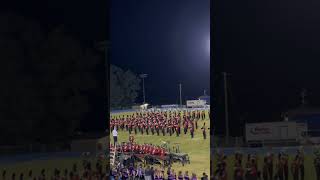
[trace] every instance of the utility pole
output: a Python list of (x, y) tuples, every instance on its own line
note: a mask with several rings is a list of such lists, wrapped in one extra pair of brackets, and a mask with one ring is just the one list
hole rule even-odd
[(179, 87), (180, 101), (180, 107), (182, 107), (182, 84), (180, 82)]
[(307, 95), (307, 93), (306, 89), (303, 89), (301, 93), (301, 101), (303, 108), (306, 104), (306, 103), (305, 99)]
[(141, 79), (142, 77), (143, 85), (143, 104), (145, 104), (146, 103), (145, 98), (145, 90), (144, 79), (149, 75), (145, 74), (140, 74)]
[(225, 72), (223, 72), (224, 85), (224, 89), (225, 105), (225, 120), (226, 136), (226, 145), (230, 144), (229, 143), (229, 122), (228, 107), (228, 100), (227, 85), (227, 75), (229, 75)]

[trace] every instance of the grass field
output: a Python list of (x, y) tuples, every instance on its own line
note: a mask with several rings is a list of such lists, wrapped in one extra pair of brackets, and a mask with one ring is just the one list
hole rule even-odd
[[(206, 127), (210, 127), (210, 123), (208, 119), (204, 120), (198, 120), (198, 128), (195, 132), (194, 138), (192, 140), (189, 132), (185, 135), (182, 133), (179, 138), (174, 134), (170, 137), (167, 133), (165, 137), (160, 134), (159, 136), (155, 135), (146, 135), (145, 132), (142, 136), (139, 132), (135, 137), (135, 142), (141, 144), (146, 143), (150, 143), (160, 145), (162, 141), (170, 142), (171, 147), (172, 146), (177, 143), (178, 143), (181, 152), (186, 153), (189, 155), (191, 163), (183, 166), (179, 163), (174, 163), (173, 168), (175, 172), (180, 171), (189, 171), (189, 174), (196, 173), (198, 177), (202, 177), (201, 176), (204, 171), (208, 175), (210, 175), (210, 136), (208, 131), (207, 134), (207, 139), (204, 141), (201, 129), (203, 122), (206, 122)], [(129, 138), (129, 133), (126, 131), (119, 131), (118, 136), (119, 142), (127, 142)], [(124, 114), (117, 114), (113, 116), (118, 116), (127, 115), (128, 113)], [(113, 138), (109, 140), (113, 143)], [(208, 114), (205, 116), (208, 117)]]
[[(316, 176), (315, 169), (313, 165), (313, 161), (314, 157), (313, 155), (306, 155), (305, 158), (305, 180), (316, 180)], [(233, 180), (233, 168), (235, 160), (233, 155), (227, 157), (227, 168), (228, 180)], [(292, 159), (293, 161), (294, 156), (292, 155), (290, 156), (289, 157), (289, 180), (293, 180), (293, 178), (290, 170)], [(258, 156), (258, 167), (260, 171), (262, 170), (263, 162), (263, 156), (259, 155), (261, 156)], [(217, 159), (215, 156), (213, 162), (214, 162), (213, 167), (215, 171), (216, 169)], [(275, 171), (275, 162), (276, 162), (274, 158), (274, 173)], [(245, 163), (245, 157), (246, 157), (245, 155), (243, 161), (244, 159), (243, 166)]]

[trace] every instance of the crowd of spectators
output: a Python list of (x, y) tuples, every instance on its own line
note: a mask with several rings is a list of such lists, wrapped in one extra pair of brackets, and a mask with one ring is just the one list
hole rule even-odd
[(136, 165), (130, 164), (130, 165), (126, 167), (122, 164), (118, 164), (117, 166), (112, 169), (110, 174), (111, 180), (120, 180), (118, 179), (125, 180), (199, 180), (208, 180), (208, 175), (204, 172), (201, 178), (198, 178), (196, 174), (194, 173), (189, 174), (189, 172), (188, 171), (182, 172), (183, 171), (178, 171), (178, 172), (171, 168), (170, 167), (165, 170), (165, 168), (155, 168), (151, 166), (145, 166), (145, 168), (142, 164)]
[(109, 170), (108, 166), (103, 167), (102, 162), (97, 162), (93, 168), (91, 161), (84, 161), (81, 169), (77, 163), (74, 163), (73, 166), (68, 169), (63, 169), (55, 168), (52, 174), (48, 173), (48, 169), (43, 169), (39, 172), (36, 172), (30, 169), (27, 174), (15, 172), (8, 174), (6, 169), (2, 171), (2, 180), (199, 180), (208, 180), (208, 177), (204, 172), (199, 179), (195, 173), (190, 173), (190, 175), (188, 171), (183, 172), (181, 171), (176, 171), (170, 167), (165, 170), (164, 168), (157, 168), (149, 166), (143, 166), (142, 164), (125, 166), (123, 164), (119, 164), (115, 167)]
[(95, 163), (95, 167), (92, 167), (92, 163), (89, 161), (84, 160), (82, 166), (82, 168), (79, 168), (78, 164), (74, 163), (72, 167), (69, 168), (71, 169), (61, 169), (57, 168), (53, 169), (53, 173), (49, 173), (47, 169), (43, 169), (39, 172), (36, 172), (31, 169), (29, 170), (27, 174), (14, 172), (10, 173), (11, 174), (7, 173), (7, 170), (3, 170), (2, 173), (2, 180), (108, 180), (109, 178), (109, 171), (106, 165), (104, 169), (102, 163), (100, 162)]

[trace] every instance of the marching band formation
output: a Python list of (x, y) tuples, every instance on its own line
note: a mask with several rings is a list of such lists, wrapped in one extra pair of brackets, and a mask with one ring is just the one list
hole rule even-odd
[[(138, 144), (129, 142), (127, 143), (123, 143), (122, 145), (118, 146), (117, 147), (117, 151), (122, 152), (128, 153), (131, 152), (135, 154), (146, 154), (153, 155), (164, 156), (168, 154), (168, 151), (164, 148), (162, 147), (149, 144)], [(115, 147), (111, 144), (110, 147), (112, 149)]]
[[(180, 136), (183, 129), (183, 133), (186, 134), (190, 131), (191, 138), (195, 137), (194, 136), (195, 129), (198, 129), (198, 120), (205, 120), (207, 116), (205, 110), (194, 110), (188, 111), (176, 110), (174, 111), (169, 111), (147, 112), (137, 112), (131, 115), (124, 116), (120, 117), (111, 117), (110, 126), (111, 129), (124, 130), (129, 132), (129, 134), (135, 133), (136, 134), (140, 133), (143, 135), (145, 132), (148, 136), (150, 134), (154, 135), (156, 134), (159, 136), (161, 133), (164, 137), (168, 133), (171, 137), (174, 133), (176, 136)], [(205, 122), (202, 127), (203, 134), (204, 140), (206, 137), (206, 129), (210, 129), (205, 127)], [(208, 112), (208, 113), (210, 117), (210, 112)]]
[[(298, 150), (292, 161), (289, 166), (289, 155), (284, 152), (280, 152), (275, 158), (275, 155), (271, 153), (267, 153), (263, 158), (263, 164), (261, 169), (258, 168), (258, 157), (253, 154), (247, 154), (246, 162), (243, 167), (243, 154), (237, 151), (234, 156), (235, 161), (233, 170), (232, 179), (237, 180), (288, 180), (290, 172), (294, 180), (304, 180), (305, 173), (304, 160), (304, 154), (302, 150)], [(227, 166), (227, 156), (222, 153), (218, 153), (217, 157), (218, 159), (217, 167), (214, 173), (214, 178), (217, 180), (228, 180)], [(314, 165), (317, 173), (317, 180), (319, 180), (320, 174), (320, 153), (318, 153), (314, 161)]]

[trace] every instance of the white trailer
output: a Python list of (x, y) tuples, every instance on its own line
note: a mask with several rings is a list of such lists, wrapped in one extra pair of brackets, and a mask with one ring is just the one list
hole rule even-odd
[(187, 106), (187, 108), (201, 108), (205, 107), (206, 103), (206, 101), (202, 100), (187, 100), (187, 104), (186, 102)]
[(300, 142), (303, 138), (303, 132), (307, 132), (307, 128), (306, 124), (304, 124), (293, 122), (269, 122), (265, 123), (247, 123), (245, 129), (246, 138), (246, 142), (249, 144), (254, 143), (260, 143), (264, 144), (278, 142)]

